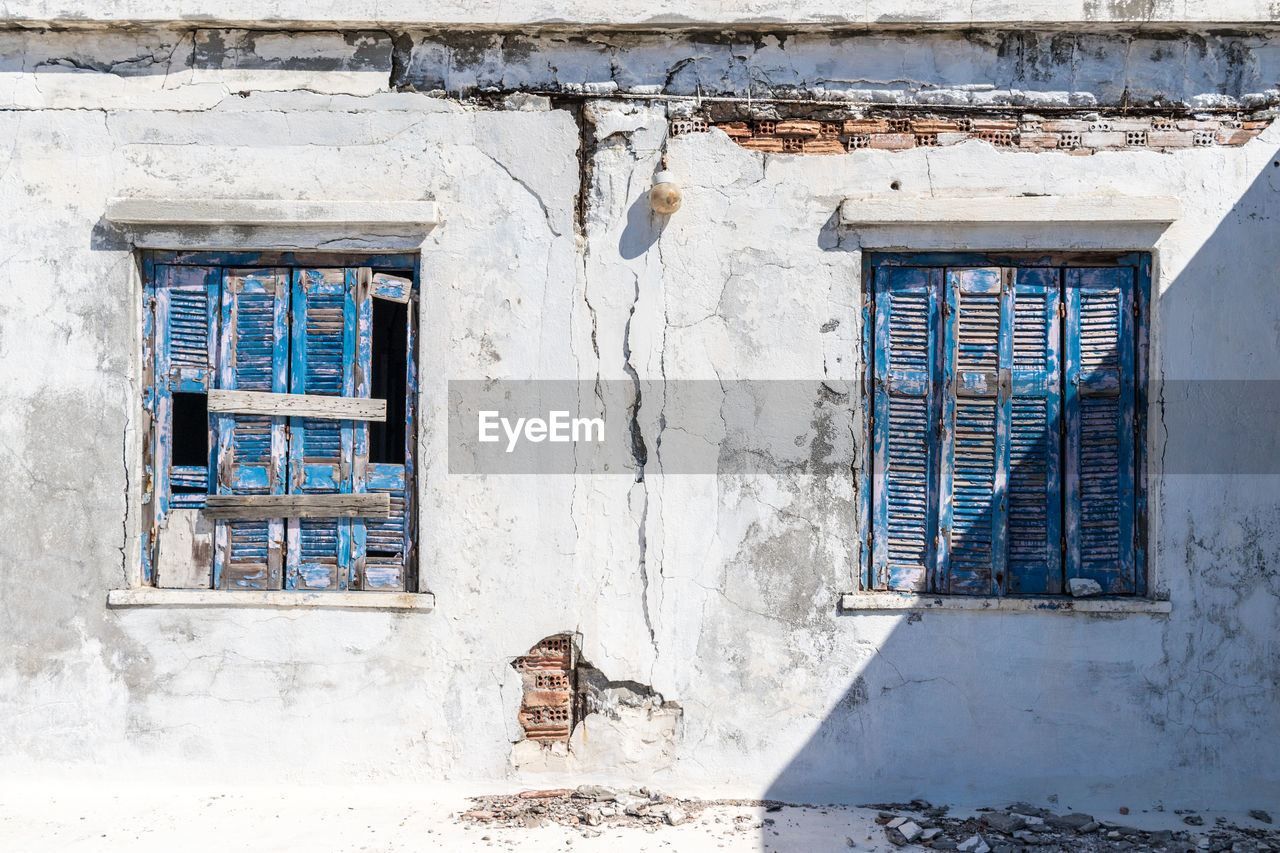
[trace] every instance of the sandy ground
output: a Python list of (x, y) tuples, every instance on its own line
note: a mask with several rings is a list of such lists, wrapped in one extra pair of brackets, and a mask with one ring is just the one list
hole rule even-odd
[[(898, 850), (885, 841), (883, 830), (874, 824), (875, 810), (835, 806), (815, 808), (791, 807), (768, 813), (761, 807), (709, 805), (696, 818), (676, 827), (601, 826), (599, 835), (589, 838), (587, 827), (502, 828), (459, 821), (457, 816), (471, 806), (466, 791), (402, 787), (322, 787), (207, 789), (192, 787), (91, 787), (87, 786), (0, 783), (0, 851), (165, 851), (398, 851), (573, 851), (715, 853), (734, 851), (799, 851), (806, 853), (838, 853)], [(1186, 828), (1175, 814), (1153, 812), (1128, 815), (1124, 822), (1147, 829)], [(1221, 813), (1236, 821), (1242, 815)], [(1214, 815), (1203, 813), (1211, 826)]]

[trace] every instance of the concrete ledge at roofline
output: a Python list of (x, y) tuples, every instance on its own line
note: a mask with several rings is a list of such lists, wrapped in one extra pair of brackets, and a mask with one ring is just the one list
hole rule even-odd
[(967, 0), (943, 4), (933, 0), (858, 0), (838, 6), (817, 0), (755, 2), (748, 4), (725, 3), (720, 0), (622, 0), (610, 4), (560, 0), (529, 0), (520, 4), (449, 0), (428, 4), (406, 0), (221, 0), (8, 0), (1, 23), (28, 26), (44, 23), (85, 26), (97, 23), (124, 24), (175, 22), (205, 26), (240, 24), (248, 26), (400, 26), (510, 28), (590, 26), (647, 29), (831, 27), (874, 29), (898, 26), (975, 26), (989, 23), (1026, 25), (1049, 23), (1091, 25), (1123, 23), (1145, 27), (1207, 23), (1230, 24), (1274, 24), (1277, 17), (1270, 0), (1215, 0), (1211, 3), (1173, 4), (1096, 3), (1091, 0)]
[(1098, 597), (1094, 598), (954, 596), (924, 595), (890, 592), (856, 592), (841, 594), (839, 607), (842, 612), (880, 612), (942, 610), (975, 612), (1028, 613), (1146, 614), (1153, 615), (1169, 614), (1172, 602), (1139, 598)]
[(884, 196), (861, 198), (845, 198), (840, 205), (840, 223), (845, 226), (958, 225), (1000, 223), (1089, 223), (1168, 224), (1177, 220), (1182, 212), (1178, 198), (1160, 196), (1144, 197), (1098, 194), (1077, 196), (952, 197)]
[(151, 587), (108, 590), (107, 605), (111, 608), (123, 608), (157, 606), (162, 607), (260, 607), (285, 608), (361, 609), (428, 612), (434, 610), (435, 598), (432, 593), (414, 593), (367, 591), (314, 591), (198, 590), (162, 589)]
[(387, 201), (325, 201), (266, 199), (111, 198), (107, 203), (106, 220), (122, 225), (167, 228), (182, 226), (262, 226), (311, 227), (329, 225), (367, 226), (397, 228), (426, 228), (438, 224), (439, 216), (436, 202), (423, 200)]

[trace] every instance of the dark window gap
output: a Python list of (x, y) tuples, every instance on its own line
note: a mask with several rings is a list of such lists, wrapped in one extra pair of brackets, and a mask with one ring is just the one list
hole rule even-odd
[(207, 394), (201, 393), (175, 392), (172, 396), (172, 466), (208, 466), (209, 446), (209, 421), (207, 405)]
[(405, 461), (405, 432), (407, 365), (407, 329), (408, 305), (373, 298), (372, 358), (371, 393), (373, 398), (387, 400), (387, 420), (383, 422), (370, 421), (370, 463), (403, 465)]

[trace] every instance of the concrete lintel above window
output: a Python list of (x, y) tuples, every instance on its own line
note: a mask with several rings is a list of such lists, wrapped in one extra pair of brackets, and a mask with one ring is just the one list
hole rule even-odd
[(141, 587), (129, 589), (115, 589), (108, 592), (107, 603), (110, 608), (125, 608), (151, 606), (172, 607), (221, 607), (320, 608), (431, 611), (435, 604), (434, 594), (428, 593), (360, 591), (356, 592), (330, 591), (311, 592), (288, 590), (192, 590)]
[(409, 228), (429, 228), (438, 223), (438, 209), (435, 201), (342, 201), (226, 199), (115, 198), (108, 201), (106, 215), (107, 220), (123, 225), (161, 227), (186, 226), (313, 226), (335, 225), (398, 229)]
[(891, 612), (937, 610), (1012, 613), (1041, 613), (1046, 612), (1104, 614), (1166, 614), (1171, 612), (1171, 602), (1137, 598), (1113, 598), (1109, 597), (1085, 598), (956, 596), (921, 595), (891, 592), (859, 592), (841, 594), (840, 609), (845, 612)]
[(1167, 225), (1178, 219), (1181, 212), (1178, 198), (1161, 196), (1126, 196), (1102, 193), (1092, 195), (1056, 196), (964, 197), (932, 197), (885, 195), (862, 198), (845, 198), (840, 205), (840, 223), (845, 226), (957, 225), (1003, 223), (1077, 223)]

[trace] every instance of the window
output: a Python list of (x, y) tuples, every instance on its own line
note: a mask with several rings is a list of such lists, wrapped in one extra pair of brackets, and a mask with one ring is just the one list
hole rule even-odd
[(872, 452), (870, 558), (863, 584), (873, 589), (961, 595), (1061, 595), (1069, 578), (1095, 579), (1105, 594), (1145, 594), (1143, 571), (1145, 338), (1150, 261), (1148, 255), (1035, 257), (991, 255), (875, 255), (867, 260), (873, 331), (868, 342)]
[(147, 582), (174, 588), (414, 591), (414, 477), (416, 265), (413, 256), (350, 257), (152, 252), (144, 256), (146, 296), (146, 407), (150, 417), (146, 467), (149, 478), (143, 554)]

